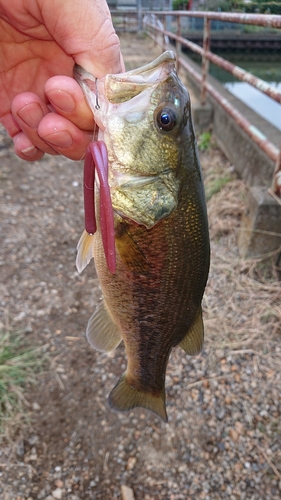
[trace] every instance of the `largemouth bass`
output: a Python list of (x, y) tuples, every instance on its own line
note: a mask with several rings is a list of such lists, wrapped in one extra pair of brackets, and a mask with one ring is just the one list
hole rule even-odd
[[(111, 230), (104, 229), (105, 205), (110, 217), (111, 205), (103, 200), (104, 184), (100, 172), (95, 192), (96, 233), (93, 237), (84, 232), (78, 246), (77, 264), (80, 272), (93, 255), (103, 294), (103, 300), (89, 320), (86, 336), (91, 344), (100, 351), (111, 351), (123, 340), (127, 357), (127, 369), (109, 395), (109, 404), (114, 410), (126, 411), (138, 406), (149, 409), (167, 422), (165, 403), (165, 372), (172, 347), (179, 346), (189, 355), (196, 355), (201, 351), (203, 342), (203, 326), (201, 304), (209, 269), (209, 237), (204, 189), (191, 116), (189, 94), (177, 76), (174, 52), (168, 51), (151, 63), (141, 68), (116, 75), (108, 75), (99, 81), (80, 67), (75, 67), (75, 77), (81, 85), (99, 128), (99, 140), (105, 143), (108, 154), (108, 184), (113, 211)], [(99, 157), (105, 158), (105, 152), (100, 141)]]

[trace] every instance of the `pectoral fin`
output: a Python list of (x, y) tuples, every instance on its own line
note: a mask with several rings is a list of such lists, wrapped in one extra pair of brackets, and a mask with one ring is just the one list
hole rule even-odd
[(195, 355), (199, 354), (202, 349), (204, 337), (204, 328), (202, 316), (202, 310), (200, 305), (197, 313), (193, 323), (185, 336), (182, 341), (178, 344), (187, 354), (191, 355)]
[(118, 346), (122, 339), (116, 325), (109, 314), (105, 306), (104, 302), (102, 302), (97, 309), (93, 314), (89, 320), (86, 332), (87, 339), (92, 346), (97, 350), (103, 352), (108, 352), (114, 349)]
[(160, 393), (156, 395), (138, 390), (129, 384), (125, 374), (124, 374), (108, 396), (109, 404), (111, 408), (117, 411), (128, 411), (136, 407), (141, 407), (150, 410), (161, 418), (165, 423), (168, 420), (165, 406), (165, 388)]

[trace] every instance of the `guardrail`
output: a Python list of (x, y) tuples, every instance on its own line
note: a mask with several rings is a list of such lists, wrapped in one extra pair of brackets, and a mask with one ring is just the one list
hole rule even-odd
[[(162, 35), (160, 43), (164, 51), (168, 44), (169, 38), (176, 41), (177, 64), (185, 69), (201, 86), (201, 103), (203, 106), (206, 102), (206, 94), (209, 93), (235, 121), (252, 139), (275, 163), (275, 169), (270, 193), (281, 205), (281, 143), (279, 149), (273, 144), (230, 103), (227, 99), (223, 98), (211, 84), (207, 81), (209, 66), (209, 61), (222, 68), (230, 73), (240, 80), (248, 83), (281, 104), (281, 93), (266, 82), (237, 66), (225, 59), (216, 55), (210, 51), (210, 24), (212, 20), (225, 21), (236, 23), (254, 25), (281, 29), (281, 15), (269, 15), (211, 12), (183, 11), (148, 11), (144, 17), (143, 22), (148, 34), (159, 44), (157, 36), (153, 36), (155, 32)], [(181, 19), (184, 17), (204, 18), (203, 47), (200, 46), (181, 36)], [(188, 63), (181, 55), (181, 46), (187, 47), (202, 56), (202, 65), (201, 74), (195, 70)], [(176, 33), (167, 30), (167, 16), (173, 16), (177, 19)]]
[(142, 18), (141, 13), (139, 13), (135, 10), (111, 10), (111, 14), (114, 26), (116, 31), (135, 32), (140, 30), (142, 22), (141, 16)]

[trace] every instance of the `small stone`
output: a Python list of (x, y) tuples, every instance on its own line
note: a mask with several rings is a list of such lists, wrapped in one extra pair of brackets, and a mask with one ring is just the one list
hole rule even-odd
[(224, 408), (220, 408), (222, 409), (219, 409), (217, 416), (218, 419), (221, 420), (223, 419), (225, 415), (225, 411)]
[(33, 436), (29, 436), (31, 437), (27, 440), (30, 445), (32, 446), (38, 442), (39, 438), (37, 435), (31, 435)]
[(53, 498), (55, 498), (57, 500), (61, 500), (62, 498), (62, 496), (63, 492), (61, 488), (56, 488), (52, 493)]
[(134, 467), (136, 463), (136, 458), (134, 457), (129, 457), (127, 464), (127, 470), (132, 470)]
[(25, 451), (24, 447), (24, 443), (23, 440), (22, 440), (17, 443), (16, 452), (19, 457), (25, 456), (24, 455)]
[(19, 313), (14, 319), (15, 322), (19, 322), (23, 320), (25, 318), (26, 314), (24, 311), (23, 311)]
[(55, 486), (58, 488), (63, 488), (64, 486), (64, 484), (62, 480), (58, 479), (55, 481)]
[(216, 356), (221, 359), (222, 358), (224, 357), (224, 351), (220, 349), (217, 349), (216, 352)]
[(230, 437), (233, 442), (237, 442), (238, 440), (238, 433), (233, 429), (231, 429), (229, 433)]
[(235, 428), (236, 432), (240, 435), (244, 434), (244, 427), (242, 423), (238, 421), (235, 424)]
[(179, 466), (178, 471), (181, 472), (186, 472), (188, 470), (188, 466), (185, 464), (183, 464)]
[(135, 500), (134, 494), (133, 489), (125, 485), (121, 485), (121, 490), (122, 500)]
[(35, 411), (40, 411), (41, 407), (37, 402), (33, 402), (32, 405), (32, 409)]

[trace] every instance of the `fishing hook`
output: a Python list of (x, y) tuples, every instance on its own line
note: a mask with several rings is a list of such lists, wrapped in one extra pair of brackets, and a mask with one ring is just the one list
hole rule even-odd
[(98, 99), (98, 93), (97, 80), (99, 79), (95, 78), (95, 87), (96, 91), (95, 95), (96, 99), (95, 109), (100, 109), (100, 107)]

